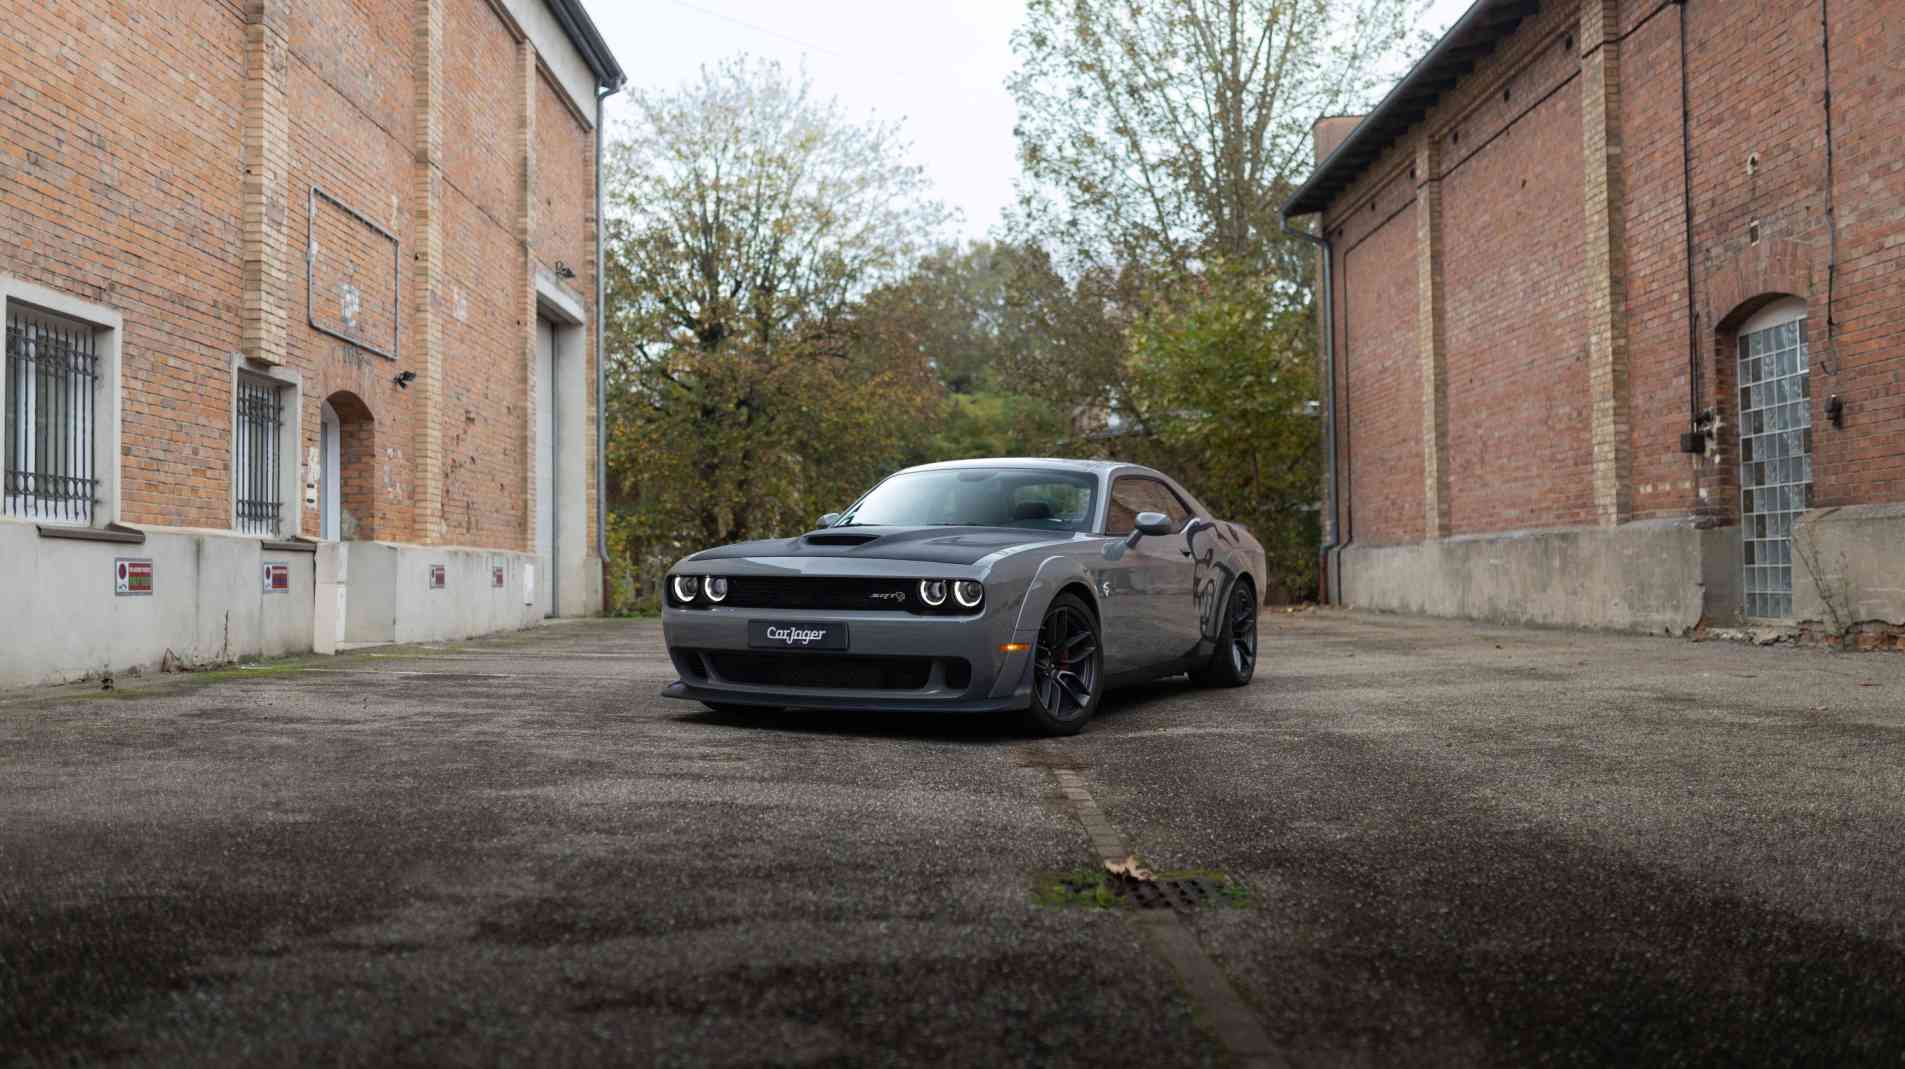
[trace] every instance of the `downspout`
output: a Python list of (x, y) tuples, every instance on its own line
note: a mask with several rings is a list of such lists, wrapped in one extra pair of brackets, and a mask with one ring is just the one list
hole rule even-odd
[(1334, 370), (1333, 251), (1329, 239), (1295, 228), (1286, 215), (1283, 219), (1283, 233), (1313, 245), (1322, 255), (1323, 266), (1320, 298), (1321, 326), (1319, 341), (1322, 357), (1324, 385), (1323, 424), (1326, 470), (1325, 488), (1327, 520), (1320, 549), (1321, 573), (1319, 577), (1320, 599), (1325, 605), (1337, 601), (1331, 581), (1331, 557), (1340, 544), (1338, 537), (1338, 494), (1335, 374)]
[(1688, 61), (1687, 10), (1685, 0), (1678, 0), (1680, 91), (1682, 110), (1683, 189), (1683, 226), (1685, 247), (1689, 349), (1689, 423), (1692, 433), (1683, 445), (1683, 452), (1694, 453), (1708, 452), (1706, 440), (1713, 419), (1704, 412), (1700, 330), (1696, 286), (1692, 153), (1692, 133), (1690, 107), (1690, 79)]
[(1836, 318), (1836, 290), (1839, 271), (1838, 227), (1835, 170), (1835, 137), (1832, 104), (1832, 70), (1830, 44), (1830, 14), (1828, 0), (1820, 0), (1820, 12), (1822, 39), (1825, 176), (1824, 201), (1829, 243), (1826, 339), (1830, 362), (1821, 361), (1822, 370), (1828, 375), (1836, 378), (1839, 372), (1838, 325)]
[(606, 540), (606, 513), (608, 506), (605, 469), (606, 449), (606, 356), (604, 347), (605, 291), (605, 231), (603, 173), (604, 145), (606, 134), (605, 99), (619, 93), (624, 83), (619, 79), (612, 84), (599, 87), (597, 95), (595, 141), (595, 308), (595, 414), (597, 427), (596, 478), (597, 513), (596, 534), (599, 560), (604, 564), (604, 611), (609, 608), (607, 596), (611, 584), (607, 571), (609, 557)]

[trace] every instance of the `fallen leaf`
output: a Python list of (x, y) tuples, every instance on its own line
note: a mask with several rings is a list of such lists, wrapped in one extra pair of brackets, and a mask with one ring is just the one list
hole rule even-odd
[(1141, 864), (1135, 855), (1129, 855), (1121, 862), (1104, 861), (1107, 872), (1114, 876), (1139, 881), (1151, 881), (1154, 877), (1152, 872)]

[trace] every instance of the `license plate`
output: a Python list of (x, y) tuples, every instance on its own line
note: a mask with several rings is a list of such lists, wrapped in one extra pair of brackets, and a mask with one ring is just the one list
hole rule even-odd
[(749, 643), (751, 648), (790, 650), (848, 650), (848, 630), (845, 622), (805, 622), (749, 621)]

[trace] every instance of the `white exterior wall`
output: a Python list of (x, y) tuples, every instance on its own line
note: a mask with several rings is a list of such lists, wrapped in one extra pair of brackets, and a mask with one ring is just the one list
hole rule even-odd
[[(107, 671), (157, 667), (168, 650), (189, 663), (211, 663), (311, 650), (315, 562), (312, 553), (266, 551), (258, 540), (210, 531), (148, 530), (143, 545), (42, 537), (32, 523), (0, 521), (0, 591), (5, 591), (5, 630), (0, 642), (0, 687), (64, 682)], [(121, 558), (150, 559), (154, 566), (154, 592), (148, 597), (115, 594), (114, 560)], [(287, 564), (291, 587), (287, 593), (265, 594), (263, 564), (268, 560)]]
[[(535, 626), (543, 619), (548, 601), (545, 565), (535, 567), (537, 581), (533, 599), (526, 591), (529, 569), (538, 559), (528, 554), (460, 547), (440, 547), (378, 542), (342, 542), (322, 544), (317, 555), (318, 623), (315, 649), (321, 653), (333, 653), (339, 643), (421, 642), (460, 639)], [(430, 568), (439, 564), (446, 570), (443, 589), (429, 587)], [(493, 586), (493, 567), (503, 567), (506, 580), (501, 588)], [(345, 623), (340, 641), (333, 629), (341, 606)]]

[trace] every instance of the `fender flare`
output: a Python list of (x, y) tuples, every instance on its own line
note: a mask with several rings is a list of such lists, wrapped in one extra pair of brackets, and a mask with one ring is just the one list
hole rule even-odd
[(1094, 613), (1099, 612), (1096, 593), (1090, 573), (1078, 558), (1065, 556), (1051, 556), (1041, 562), (1023, 596), (1019, 614), (1014, 626), (1015, 631), (1037, 628), (1049, 606), (1061, 589), (1073, 582), (1077, 582), (1089, 591), (1089, 602)]

